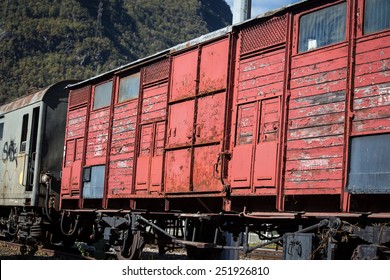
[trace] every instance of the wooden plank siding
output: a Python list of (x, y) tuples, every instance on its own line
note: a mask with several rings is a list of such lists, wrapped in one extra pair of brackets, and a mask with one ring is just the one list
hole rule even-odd
[(319, 192), (333, 194), (341, 192), (343, 174), (344, 130), (347, 71), (348, 60), (346, 55), (347, 49), (345, 44), (327, 51), (320, 50), (321, 56), (315, 51), (299, 54), (293, 57), (291, 62), (290, 99), (288, 118), (285, 182), (284, 186), (286, 194), (307, 194)]
[(353, 103), (353, 110), (354, 116), (352, 124), (352, 135), (360, 135), (370, 133), (376, 133), (390, 131), (390, 33), (384, 35), (379, 37), (368, 37), (358, 40), (356, 47), (356, 65), (354, 85), (355, 84)]
[(134, 158), (137, 120), (138, 103), (138, 99), (135, 99), (127, 102), (116, 104), (114, 108), (112, 134), (110, 150), (109, 175), (107, 188), (108, 198), (131, 194), (133, 185)]

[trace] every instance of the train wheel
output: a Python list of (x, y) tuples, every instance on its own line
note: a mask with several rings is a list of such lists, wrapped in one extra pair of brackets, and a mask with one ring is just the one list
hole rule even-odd
[(119, 260), (132, 260), (139, 259), (143, 249), (144, 245), (144, 239), (141, 234), (141, 231), (137, 231), (137, 233), (135, 234), (129, 234), (127, 238), (122, 246), (115, 246), (116, 255)]

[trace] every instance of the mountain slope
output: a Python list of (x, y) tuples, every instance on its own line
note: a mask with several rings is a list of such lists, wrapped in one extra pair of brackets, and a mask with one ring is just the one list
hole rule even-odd
[(4, 102), (63, 79), (83, 79), (112, 69), (136, 59), (146, 56), (230, 24), (232, 15), (229, 7), (224, 0), (97, 0), (93, 1), (83, 0), (40, 0), (36, 1), (20, 0), (2, 0), (0, 4), (0, 103)]

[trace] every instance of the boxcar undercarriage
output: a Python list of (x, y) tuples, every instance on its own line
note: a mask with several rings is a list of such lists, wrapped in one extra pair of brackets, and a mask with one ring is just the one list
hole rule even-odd
[[(128, 211), (63, 211), (61, 224), (66, 222), (69, 230), (66, 234), (90, 244), (104, 240), (107, 251), (114, 249), (118, 259), (138, 259), (144, 244), (157, 244), (161, 255), (176, 248), (187, 248), (188, 258), (201, 259), (220, 259), (226, 251), (241, 251), (248, 254), (259, 248), (275, 245), (283, 246), (284, 259), (390, 259), (390, 228), (387, 222), (389, 218), (388, 214), (381, 214), (363, 213), (357, 214), (300, 212), (280, 213), (248, 213), (245, 209), (239, 213), (211, 213), (149, 212), (140, 210)], [(249, 234), (258, 235), (259, 243), (249, 243)]]

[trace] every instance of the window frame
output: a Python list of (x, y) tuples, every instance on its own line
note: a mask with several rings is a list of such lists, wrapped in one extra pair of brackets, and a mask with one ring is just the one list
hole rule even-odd
[[(390, 149), (387, 144), (390, 137), (390, 132), (380, 132), (382, 133), (366, 134), (352, 136), (350, 140), (350, 147), (348, 153), (349, 161), (347, 171), (347, 181), (346, 188), (349, 193), (354, 194), (390, 194), (390, 188), (383, 187), (382, 182), (387, 179), (385, 177), (390, 175), (390, 169), (388, 163), (390, 160), (386, 156), (386, 152), (383, 152), (383, 147)], [(375, 176), (375, 180), (371, 179)]]
[(98, 165), (84, 166), (82, 174), (82, 181), (83, 199), (103, 199), (104, 195), (105, 185), (105, 173), (108, 168), (104, 165)]
[(22, 125), (21, 129), (20, 138), (19, 153), (26, 153), (27, 149), (28, 132), (29, 128), (29, 114), (27, 113), (28, 114), (23, 114), (22, 121)]
[[(92, 102), (91, 107), (91, 111), (96, 111), (110, 107), (112, 102), (113, 92), (113, 87), (114, 83), (112, 79), (100, 83), (93, 86)], [(97, 108), (95, 108), (96, 99), (95, 101), (96, 93), (96, 88), (100, 87), (98, 86), (102, 86), (109, 83), (111, 83), (111, 94), (109, 100), (110, 100), (108, 104), (106, 106), (104, 103), (104, 105)]]
[(4, 136), (4, 128), (5, 126), (3, 121), (1, 121), (0, 124), (0, 141), (3, 140)]
[[(116, 104), (119, 104), (133, 101), (139, 99), (141, 91), (141, 82), (142, 78), (141, 71), (135, 71), (137, 72), (132, 72), (126, 75), (122, 75), (117, 77), (117, 85), (116, 100)], [(121, 90), (121, 80), (124, 79), (129, 78), (136, 75), (138, 74), (138, 80), (139, 78), (138, 85), (138, 89), (137, 96), (135, 97), (131, 97), (121, 100), (120, 96)]]
[[(294, 28), (293, 29), (293, 34), (295, 34), (293, 37), (293, 43), (292, 47), (293, 49), (293, 55), (300, 55), (315, 51), (317, 51), (336, 46), (340, 44), (347, 44), (348, 40), (350, 25), (350, 21), (348, 20), (350, 15), (350, 10), (348, 7), (348, 2), (344, 0), (341, 0), (336, 2), (314, 7), (314, 8), (302, 11), (295, 14), (293, 24)], [(302, 51), (299, 50), (300, 32), (300, 26), (301, 18), (306, 15), (328, 8), (334, 6), (336, 6), (343, 3), (346, 5), (345, 22), (346, 20), (345, 27), (345, 38), (341, 41), (318, 47), (310, 50)]]
[(359, 36), (371, 36), (379, 33), (388, 32), (390, 31), (390, 27), (384, 29), (380, 29), (367, 33), (366, 31), (365, 33), (366, 14), (366, 4), (367, 0), (362, 0), (358, 2), (359, 10), (362, 11), (361, 15), (358, 20), (359, 22), (358, 26), (359, 32)]

